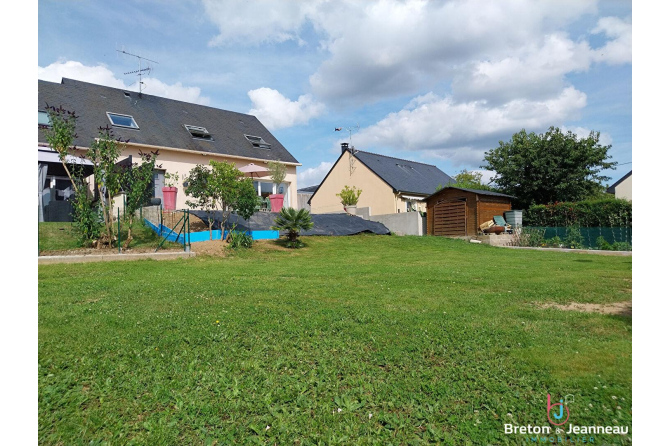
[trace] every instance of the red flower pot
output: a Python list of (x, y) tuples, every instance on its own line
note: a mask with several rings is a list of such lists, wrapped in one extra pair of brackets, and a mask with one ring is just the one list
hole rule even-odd
[(164, 203), (164, 210), (176, 210), (176, 200), (178, 188), (176, 187), (164, 187), (162, 188)]
[(271, 194), (273, 195), (269, 195), (269, 197), (271, 204), (271, 212), (280, 212), (283, 206), (284, 200), (284, 195), (282, 194)]

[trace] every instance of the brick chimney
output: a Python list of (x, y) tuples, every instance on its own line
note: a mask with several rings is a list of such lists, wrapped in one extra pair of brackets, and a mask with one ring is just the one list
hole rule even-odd
[(349, 144), (347, 143), (341, 143), (342, 154), (343, 152), (344, 154), (344, 152), (349, 150)]

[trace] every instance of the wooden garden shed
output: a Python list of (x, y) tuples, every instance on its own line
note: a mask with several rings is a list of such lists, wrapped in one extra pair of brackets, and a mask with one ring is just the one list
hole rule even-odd
[(446, 187), (423, 200), (427, 202), (427, 212), (426, 217), (427, 231), (428, 235), (449, 236), (477, 236), (480, 224), (493, 219), (493, 216), (501, 215), (512, 209), (511, 201), (514, 197), (499, 193), (482, 190), (466, 189), (454, 187)]

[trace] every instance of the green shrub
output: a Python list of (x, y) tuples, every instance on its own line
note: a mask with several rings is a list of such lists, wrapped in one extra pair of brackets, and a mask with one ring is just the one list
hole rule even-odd
[(611, 245), (612, 246), (612, 250), (617, 251), (632, 251), (632, 246), (630, 243), (621, 241), (623, 242), (616, 242)]
[(542, 246), (545, 241), (544, 235), (545, 231), (544, 229), (530, 228), (524, 228), (519, 237), (519, 245), (523, 247), (538, 247)]
[(251, 248), (253, 244), (253, 239), (251, 235), (247, 233), (242, 231), (238, 231), (233, 228), (230, 233), (229, 238), (229, 247), (234, 249), (241, 248)]
[(345, 185), (341, 192), (335, 195), (340, 198), (341, 203), (345, 206), (353, 206), (357, 205), (360, 196), (363, 190), (358, 190), (355, 186), (351, 188)]
[(604, 237), (600, 236), (596, 239), (596, 245), (599, 250), (612, 250), (612, 245), (611, 245), (606, 241)]
[(270, 228), (279, 231), (287, 231), (286, 235), (287, 239), (286, 246), (290, 248), (300, 248), (305, 245), (297, 239), (301, 230), (308, 230), (312, 228), (314, 224), (312, 221), (310, 213), (305, 209), (298, 210), (291, 208), (282, 208), (278, 216), (275, 220), (275, 225)]
[(632, 246), (630, 243), (623, 241), (619, 242), (615, 242), (612, 244), (608, 243), (602, 236), (597, 238), (596, 243), (597, 247), (601, 250), (624, 251), (632, 251)]
[(93, 241), (99, 238), (103, 227), (101, 212), (99, 207), (86, 192), (82, 187), (82, 192), (76, 195), (71, 201), (73, 209), (72, 215), (73, 219), (73, 224), (77, 231), (79, 240), (81, 246), (86, 247), (91, 246)]
[(584, 239), (578, 227), (572, 226), (568, 227), (566, 236), (563, 241), (564, 247), (572, 249), (579, 249), (583, 248)]
[(599, 200), (557, 203), (544, 205), (534, 205), (525, 210), (523, 216), (523, 225), (530, 226), (566, 227), (570, 226), (591, 227), (632, 227), (632, 203), (625, 200), (610, 198)]
[(545, 244), (548, 248), (549, 247), (559, 248), (563, 246), (563, 242), (559, 236), (555, 236), (551, 238), (546, 240), (545, 239)]

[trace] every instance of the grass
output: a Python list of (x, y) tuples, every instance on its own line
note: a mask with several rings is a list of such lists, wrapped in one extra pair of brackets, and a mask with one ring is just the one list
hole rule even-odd
[[(47, 255), (51, 252), (76, 250), (82, 248), (81, 243), (73, 223), (67, 222), (41, 222), (38, 227), (39, 235), (39, 249), (41, 255)], [(136, 222), (133, 226), (133, 239), (129, 245), (129, 249), (138, 249), (155, 248), (159, 244), (161, 240), (156, 233), (152, 231), (149, 227)], [(121, 225), (121, 240), (122, 246), (127, 237), (128, 227), (127, 222), (123, 221)], [(176, 243), (169, 242), (165, 242), (163, 246), (167, 248), (173, 248), (183, 246)]]
[[(182, 260), (49, 265), (39, 266), (39, 444), (205, 444), (521, 444), (530, 436), (504, 434), (504, 423), (547, 425), (546, 398), (574, 394), (569, 423), (584, 425), (631, 425), (632, 350), (630, 317), (540, 309), (535, 302), (611, 303), (631, 299), (631, 257), (511, 250), (431, 237), (358, 236), (304, 238), (307, 248), (289, 251), (271, 243), (255, 243), (253, 250), (240, 250), (225, 258), (199, 256)], [(631, 444), (631, 436), (595, 435), (596, 444)]]

